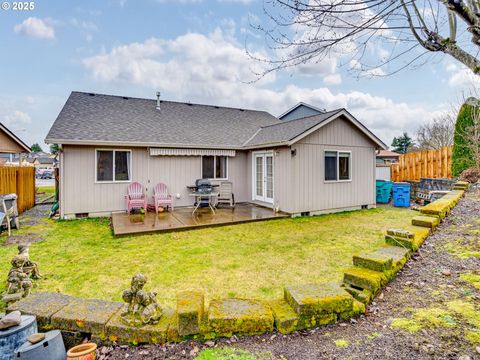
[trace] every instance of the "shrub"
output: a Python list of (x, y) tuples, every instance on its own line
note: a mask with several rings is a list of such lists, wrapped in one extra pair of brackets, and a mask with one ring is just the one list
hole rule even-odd
[(459, 177), (459, 180), (468, 182), (472, 184), (474, 184), (480, 181), (480, 169), (476, 168), (471, 168), (462, 172)]
[(474, 154), (470, 145), (471, 140), (468, 136), (475, 124), (475, 117), (480, 109), (478, 105), (478, 100), (474, 98), (469, 98), (461, 107), (456, 120), (452, 158), (452, 172), (453, 176), (457, 176), (467, 169), (476, 166)]

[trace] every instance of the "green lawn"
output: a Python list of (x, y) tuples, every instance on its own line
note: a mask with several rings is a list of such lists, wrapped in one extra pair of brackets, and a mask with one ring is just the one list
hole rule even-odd
[(36, 188), (39, 193), (51, 194), (54, 194), (55, 192), (55, 186), (40, 186)]
[[(21, 229), (19, 234), (46, 233), (45, 240), (32, 245), (30, 252), (32, 260), (37, 261), (45, 277), (39, 281), (35, 291), (55, 291), (86, 298), (91, 297), (121, 301), (121, 292), (128, 287), (132, 275), (141, 271), (149, 277), (147, 288), (157, 291), (159, 302), (172, 306), (177, 292), (186, 289), (199, 289), (205, 292), (207, 300), (218, 297), (251, 297), (263, 299), (270, 299), (283, 296), (283, 285), (341, 279), (343, 268), (351, 265), (352, 255), (360, 251), (374, 249), (384, 243), (383, 234), (387, 228), (407, 226), (414, 215), (413, 211), (402, 209), (383, 207), (377, 209), (302, 218), (276, 220), (166, 234), (158, 234), (117, 238), (113, 237), (107, 219), (89, 219), (70, 221), (57, 221), (45, 220), (39, 224)], [(9, 268), (10, 259), (16, 252), (16, 245), (0, 246), (0, 278), (5, 279)], [(6, 286), (0, 281), (0, 292)]]

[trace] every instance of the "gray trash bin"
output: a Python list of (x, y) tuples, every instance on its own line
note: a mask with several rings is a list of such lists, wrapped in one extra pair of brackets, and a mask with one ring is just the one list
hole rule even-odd
[(59, 330), (53, 330), (46, 333), (45, 339), (36, 344), (32, 344), (27, 341), (17, 349), (16, 348), (15, 354), (13, 359), (32, 360), (46, 359), (51, 360), (65, 360), (67, 356), (61, 333)]
[(12, 327), (5, 330), (0, 330), (0, 360), (12, 360), (14, 353), (15, 349), (22, 345), (23, 343), (27, 341), (28, 336), (38, 332), (36, 320), (35, 316), (27, 315), (22, 315), (22, 322), (17, 326)]

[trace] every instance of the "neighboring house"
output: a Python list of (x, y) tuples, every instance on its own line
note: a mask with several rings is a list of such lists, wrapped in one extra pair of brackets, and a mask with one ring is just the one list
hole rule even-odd
[(33, 163), (36, 169), (37, 174), (38, 173), (42, 173), (45, 171), (54, 171), (56, 162), (54, 158), (48, 157), (38, 157), (34, 159)]
[(326, 111), (325, 109), (321, 109), (305, 103), (300, 102), (279, 116), (279, 120), (285, 121), (294, 120), (306, 117), (315, 115), (319, 115), (325, 113)]
[[(175, 198), (175, 206), (191, 206), (193, 201), (186, 186), (193, 185), (198, 178), (210, 178), (215, 183), (225, 180), (232, 181), (236, 202), (252, 202), (295, 215), (303, 215), (375, 207), (375, 158), (377, 150), (387, 148), (380, 140), (345, 109), (339, 109), (293, 120), (283, 121), (266, 112), (215, 106), (84, 93), (73, 91), (46, 137), (46, 142), (60, 144), (60, 209), (62, 217), (70, 218), (78, 214), (93, 216), (109, 215), (126, 209), (124, 197), (128, 183), (136, 180), (146, 186), (149, 202), (152, 202), (152, 190), (156, 183), (164, 181)], [(286, 113), (281, 117), (288, 118), (290, 114)]]
[(387, 165), (395, 163), (398, 163), (401, 154), (388, 150), (381, 150), (377, 152), (376, 159), (376, 163), (380, 165)]
[(4, 125), (0, 122), (0, 158), (3, 158), (2, 163), (6, 163), (12, 161), (15, 154), (19, 154), (30, 153), (31, 149), (17, 136), (10, 130)]

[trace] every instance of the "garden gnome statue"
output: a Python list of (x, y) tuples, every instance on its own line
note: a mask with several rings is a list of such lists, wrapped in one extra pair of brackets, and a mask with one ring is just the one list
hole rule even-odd
[(41, 275), (39, 271), (37, 263), (30, 260), (29, 253), (29, 246), (27, 245), (20, 245), (18, 246), (19, 256), (23, 256), (25, 259), (25, 263), (23, 267), (24, 272), (28, 274), (34, 279), (40, 279)]
[(130, 289), (124, 291), (122, 296), (124, 301), (128, 304), (126, 310), (122, 315), (122, 319), (129, 325), (136, 325), (157, 324), (162, 315), (163, 311), (161, 307), (157, 304), (155, 292), (147, 292), (142, 289), (147, 281), (146, 276), (140, 273), (133, 276)]
[(33, 284), (29, 277), (29, 274), (25, 272), (23, 268), (26, 262), (25, 257), (20, 255), (16, 255), (11, 261), (12, 267), (9, 272), (7, 278), (7, 290), (4, 292), (2, 300), (7, 303), (13, 302), (19, 300), (20, 298), (28, 296), (33, 285)]

